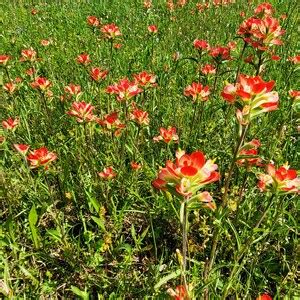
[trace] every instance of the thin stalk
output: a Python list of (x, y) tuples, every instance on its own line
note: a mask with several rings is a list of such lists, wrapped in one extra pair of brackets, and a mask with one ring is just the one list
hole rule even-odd
[(277, 195), (278, 194), (272, 194), (268, 204), (263, 212), (261, 216), (255, 225), (252, 229), (252, 234), (250, 234), (250, 236), (246, 241), (243, 248), (237, 253), (236, 261), (236, 265), (235, 266), (231, 271), (230, 275), (229, 276), (229, 283), (227, 287), (226, 286), (225, 291), (221, 299), (225, 300), (228, 294), (230, 288), (232, 284), (231, 282), (237, 274), (238, 274), (245, 263), (244, 257), (250, 249), (254, 239), (255, 231), (259, 228), (266, 216), (275, 199), (276, 201)]
[(235, 83), (236, 85), (240, 71), (241, 66), (242, 64), (242, 60), (245, 50), (247, 46), (247, 44), (248, 43), (244, 42), (244, 45), (242, 50), (238, 61), (239, 61), (237, 70), (236, 74)]

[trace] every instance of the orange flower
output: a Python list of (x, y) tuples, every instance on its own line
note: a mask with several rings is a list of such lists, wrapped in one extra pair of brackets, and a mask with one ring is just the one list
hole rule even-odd
[(36, 54), (37, 54), (35, 50), (32, 48), (28, 48), (30, 49), (25, 49), (21, 51), (22, 58), (21, 56), (20, 61), (34, 61), (36, 58)]
[(102, 172), (98, 172), (98, 175), (102, 178), (106, 180), (109, 180), (114, 178), (117, 174), (114, 172), (112, 167), (111, 166), (109, 167), (104, 168)]
[(204, 65), (201, 69), (201, 72), (205, 75), (212, 74), (216, 74), (216, 68), (215, 66), (210, 64), (208, 64)]
[(142, 89), (138, 87), (138, 85), (134, 82), (129, 81), (128, 78), (124, 78), (119, 81), (119, 82), (107, 87), (106, 92), (110, 94), (114, 94), (117, 95), (117, 100), (121, 102), (121, 101), (125, 101), (135, 96), (143, 91)]
[(185, 287), (182, 285), (180, 285), (176, 287), (175, 291), (171, 288), (168, 289), (167, 292), (174, 300), (187, 300), (189, 299), (188, 294)]
[(95, 16), (88, 16), (87, 19), (87, 24), (94, 27), (98, 27), (100, 23), (99, 19)]
[(9, 94), (13, 94), (16, 89), (16, 84), (13, 83), (15, 82), (11, 82), (4, 84), (3, 89), (9, 93)]
[(30, 167), (33, 168), (37, 168), (41, 166), (42, 166), (46, 169), (48, 169), (48, 164), (53, 161), (57, 159), (57, 155), (55, 153), (51, 152), (50, 153), (46, 147), (42, 147), (40, 148), (35, 150), (30, 152), (30, 153), (27, 157), (28, 162), (30, 163)]
[(0, 65), (4, 65), (5, 66), (10, 59), (10, 56), (8, 55), (0, 55)]
[(25, 144), (15, 144), (13, 145), (14, 147), (20, 154), (25, 155), (26, 155), (27, 152), (30, 147), (31, 146), (29, 146)]
[(192, 98), (194, 102), (198, 100), (201, 101), (207, 101), (210, 94), (210, 91), (209, 86), (205, 86), (205, 88), (202, 84), (194, 82), (192, 84), (186, 87), (184, 91), (184, 95), (188, 97), (192, 97)]
[(162, 127), (160, 129), (160, 135), (153, 137), (153, 141), (156, 142), (163, 141), (168, 144), (169, 143), (173, 141), (178, 144), (179, 138), (176, 132), (176, 128), (174, 127), (169, 126), (167, 129)]
[(255, 299), (258, 300), (272, 300), (272, 297), (270, 295), (266, 294), (263, 294), (259, 296)]
[(213, 201), (208, 192), (197, 194), (200, 188), (212, 182), (219, 180), (220, 176), (218, 172), (214, 171), (219, 167), (211, 160), (205, 161), (205, 157), (203, 153), (199, 151), (196, 151), (191, 154), (185, 154), (185, 151), (177, 151), (175, 163), (169, 160), (166, 163), (166, 167), (160, 169), (157, 178), (151, 183), (154, 187), (161, 190), (170, 192), (181, 198), (189, 199), (190, 202), (199, 201), (205, 204), (205, 206), (214, 208), (214, 205), (210, 205)]
[(136, 121), (136, 123), (142, 126), (143, 125), (149, 126), (149, 121), (148, 112), (142, 110), (137, 108), (135, 104), (136, 103), (132, 103), (133, 109), (131, 112), (130, 117), (130, 119)]
[[(240, 123), (248, 124), (251, 119), (262, 113), (272, 111), (278, 109), (278, 99), (279, 101), (278, 93), (272, 90), (275, 84), (274, 81), (265, 82), (260, 76), (256, 76), (252, 77), (244, 75), (240, 75), (238, 83), (235, 85), (231, 84), (227, 84), (224, 88), (221, 94), (224, 99), (228, 102), (232, 104), (236, 102), (239, 108), (237, 112), (238, 118), (240, 121)], [(242, 110), (240, 110), (240, 106), (243, 106)]]
[(154, 33), (154, 34), (158, 32), (158, 29), (156, 25), (150, 25), (148, 26), (148, 30), (150, 33)]
[(79, 64), (86, 65), (90, 63), (91, 61), (89, 55), (85, 53), (83, 53), (79, 55), (78, 56), (76, 59), (77, 63)]
[(201, 50), (205, 50), (209, 49), (210, 46), (209, 45), (207, 41), (203, 40), (201, 40), (195, 39), (193, 43), (195, 49)]
[(117, 37), (122, 35), (120, 31), (118, 26), (117, 26), (113, 23), (111, 24), (107, 24), (101, 27), (101, 31), (104, 35), (105, 38), (109, 39), (113, 39)]
[(261, 158), (258, 157), (258, 148), (259, 148), (261, 144), (260, 144), (259, 140), (253, 139), (253, 140), (247, 143), (245, 143), (243, 147), (239, 150), (238, 157), (236, 163), (240, 166), (250, 166), (255, 165), (260, 166), (261, 164)]
[(130, 164), (132, 170), (139, 170), (142, 166), (142, 165), (136, 162), (132, 161)]
[(99, 119), (100, 118), (96, 119), (96, 122), (103, 127), (110, 131), (113, 131), (115, 136), (119, 136), (121, 133), (122, 129), (123, 129), (127, 126), (124, 124), (122, 124), (118, 117), (118, 113), (116, 112), (114, 112), (106, 115), (105, 115), (103, 120)]
[(93, 115), (94, 106), (93, 106), (90, 104), (83, 101), (81, 102), (74, 102), (72, 105), (72, 109), (66, 113), (72, 116), (76, 117), (77, 122), (81, 123), (85, 122), (89, 122), (94, 120), (95, 119), (95, 115)]
[(11, 117), (6, 120), (2, 121), (2, 124), (3, 128), (4, 128), (8, 130), (12, 130), (12, 131), (16, 129), (16, 128), (19, 124), (19, 118), (12, 119), (14, 118), (11, 118)]
[(143, 71), (138, 74), (134, 74), (133, 76), (136, 83), (142, 87), (149, 88), (147, 87), (152, 87), (156, 86), (156, 76), (153, 74), (149, 73), (145, 71)]
[(31, 87), (35, 89), (40, 89), (38, 90), (44, 91), (48, 89), (51, 85), (51, 82), (47, 79), (42, 77), (37, 77), (34, 82), (31, 83)]
[(267, 174), (260, 174), (259, 179), (258, 186), (261, 191), (271, 191), (274, 193), (278, 192), (286, 194), (287, 193), (295, 193), (300, 194), (300, 179), (297, 175), (297, 171), (293, 169), (290, 169), (287, 163), (277, 169), (275, 168), (274, 164), (268, 164), (266, 168)]
[(102, 70), (101, 68), (97, 67), (93, 67), (90, 72), (90, 75), (93, 80), (99, 82), (100, 80), (104, 80), (106, 77), (109, 71), (107, 70)]
[(80, 95), (81, 93), (81, 87), (80, 85), (76, 85), (72, 83), (69, 84), (69, 85), (65, 87), (65, 92), (72, 96), (76, 96), (76, 97)]

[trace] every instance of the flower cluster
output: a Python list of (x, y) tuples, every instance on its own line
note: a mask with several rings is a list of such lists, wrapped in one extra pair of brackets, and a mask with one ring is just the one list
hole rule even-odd
[(237, 84), (227, 84), (224, 88), (221, 94), (226, 101), (230, 103), (235, 103), (237, 107), (237, 118), (240, 124), (244, 125), (248, 124), (250, 120), (262, 113), (272, 111), (278, 109), (278, 99), (279, 101), (278, 93), (272, 90), (275, 84), (274, 81), (265, 82), (260, 76), (256, 76), (252, 77), (244, 75), (240, 75)]
[(297, 177), (297, 171), (293, 169), (290, 169), (287, 163), (277, 169), (273, 164), (268, 164), (266, 168), (267, 174), (260, 174), (259, 179), (258, 186), (261, 191), (270, 191), (274, 193), (278, 193), (277, 192), (285, 194), (288, 193), (295, 193), (300, 194), (300, 177)]
[(212, 198), (208, 192), (197, 194), (200, 188), (212, 182), (217, 181), (220, 177), (219, 173), (215, 171), (218, 168), (214, 161), (210, 160), (205, 161), (205, 157), (203, 153), (199, 151), (194, 152), (190, 155), (185, 153), (185, 151), (176, 151), (176, 160), (173, 164), (169, 159), (166, 163), (166, 167), (160, 169), (158, 176), (151, 184), (156, 188), (164, 191), (168, 191), (182, 199), (196, 199), (203, 203), (205, 206), (213, 208), (214, 206)]

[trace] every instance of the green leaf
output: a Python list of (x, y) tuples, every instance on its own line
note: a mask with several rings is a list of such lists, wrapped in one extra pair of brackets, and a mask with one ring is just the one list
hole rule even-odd
[(33, 205), (29, 213), (29, 218), (28, 216), (29, 222), (29, 224), (31, 232), (34, 245), (35, 248), (40, 248), (40, 240), (36, 226), (35, 226), (38, 220), (38, 216), (36, 210), (35, 205)]
[(92, 219), (99, 227), (101, 229), (105, 232), (106, 232), (105, 224), (104, 224), (103, 220), (97, 217), (93, 216), (91, 216)]
[(89, 293), (86, 291), (82, 291), (78, 288), (72, 285), (71, 288), (72, 292), (78, 296), (85, 300), (89, 300)]
[(158, 289), (163, 285), (165, 284), (170, 280), (177, 277), (181, 274), (181, 270), (179, 269), (162, 278), (154, 287), (154, 289)]

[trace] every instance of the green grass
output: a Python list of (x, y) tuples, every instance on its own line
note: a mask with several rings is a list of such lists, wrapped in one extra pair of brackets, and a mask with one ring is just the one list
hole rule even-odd
[[(142, 2), (137, 0), (105, 1), (25, 1), (13, 1), (1, 6), (0, 54), (7, 54), (11, 56), (7, 69), (10, 78), (22, 77), (23, 81), (12, 96), (1, 89), (1, 120), (19, 116), (20, 124), (14, 132), (3, 130), (0, 135), (6, 138), (1, 145), (0, 183), (2, 187), (0, 221), (0, 290), (4, 297), (12, 299), (73, 299), (77, 297), (88, 299), (164, 299), (168, 297), (166, 290), (180, 285), (180, 265), (175, 251), (182, 248), (180, 223), (178, 218), (180, 203), (175, 197), (165, 195), (154, 190), (150, 182), (156, 178), (160, 166), (164, 166), (167, 159), (175, 159), (175, 149), (182, 148), (188, 153), (197, 150), (203, 151), (207, 158), (215, 159), (222, 179), (207, 187), (220, 208), (224, 184), (230, 166), (237, 137), (237, 124), (233, 107), (227, 104), (220, 95), (226, 82), (234, 82), (243, 44), (242, 39), (236, 39), (236, 32), (243, 19), (239, 14), (243, 10), (249, 18), (259, 1), (250, 4), (241, 0), (227, 6), (213, 7), (199, 14), (196, 9), (196, 2), (191, 0), (187, 5), (169, 13), (164, 1), (153, 1), (153, 8), (145, 10)], [(246, 172), (245, 168), (235, 168), (230, 185), (227, 206), (224, 214), (203, 209), (192, 211), (189, 220), (188, 282), (193, 286), (193, 299), (199, 299), (208, 291), (210, 299), (220, 299), (229, 284), (228, 299), (254, 299), (264, 291), (277, 299), (296, 299), (299, 294), (298, 276), (299, 248), (297, 237), (299, 226), (299, 196), (293, 194), (281, 196), (271, 207), (260, 228), (253, 233), (252, 228), (263, 212), (270, 196), (257, 189), (257, 174), (264, 172), (261, 168), (253, 168), (252, 172)], [(299, 112), (292, 108), (288, 90), (299, 90), (299, 69), (287, 59), (299, 51), (297, 24), (299, 10), (296, 0), (272, 2), (276, 10), (275, 17), (287, 13), (287, 18), (280, 23), (287, 33), (283, 36), (284, 45), (274, 48), (282, 60), (267, 62), (262, 76), (265, 81), (275, 80), (280, 99), (279, 109), (254, 119), (246, 136), (246, 141), (256, 138), (261, 141), (260, 155), (265, 163), (273, 160), (278, 167), (288, 161), (293, 169), (299, 169)], [(94, 123), (80, 124), (67, 114), (73, 101), (61, 101), (60, 97), (69, 83), (80, 84), (83, 93), (80, 99), (95, 105), (95, 114), (102, 116), (115, 110), (120, 111), (120, 120), (126, 122), (122, 104), (105, 92), (106, 87), (124, 77), (129, 77), (144, 70), (155, 73), (158, 86), (134, 98), (139, 107), (149, 113), (150, 125), (140, 130), (133, 122), (126, 121), (127, 128), (120, 137), (113, 137)], [(203, 114), (199, 116), (201, 107), (182, 94), (186, 86), (199, 79), (198, 65), (192, 58), (199, 58), (192, 41), (205, 38), (211, 45), (224, 45), (235, 39), (238, 49), (232, 53), (234, 59), (222, 64), (214, 93), (204, 105)], [(33, 65), (29, 62), (19, 62), (21, 50), (33, 46), (41, 60), (33, 63), (38, 75), (50, 79), (53, 98), (46, 102), (47, 110), (40, 94), (28, 84), (33, 81), (24, 72)], [(23, 159), (13, 148), (14, 143), (31, 145), (31, 150), (44, 146), (57, 154), (57, 160), (51, 163), (48, 170), (29, 170)], [(115, 23), (123, 34), (119, 41), (124, 46), (111, 52), (110, 43), (101, 38), (99, 30), (94, 30), (85, 23), (87, 15), (95, 15), (105, 23)], [(93, 66), (100, 66), (110, 70), (108, 77), (99, 84), (92, 83), (85, 68), (76, 63), (76, 57), (83, 52), (90, 54)], [(159, 127), (176, 126), (180, 140), (179, 144), (153, 143), (152, 138), (159, 134)], [(235, 264), (238, 249), (252, 236), (260, 240), (251, 245), (237, 276), (229, 280), (229, 275)], [(217, 230), (219, 234), (215, 263), (208, 277), (204, 279), (205, 264), (209, 261), (214, 236)], [(112, 164), (118, 176), (110, 181), (104, 181), (96, 174)], [(247, 176), (242, 203), (237, 218), (235, 208), (245, 176)], [(242, 63), (241, 72), (252, 76), (256, 72), (252, 66)], [(0, 66), (0, 86), (10, 81), (4, 68)], [(158, 25), (158, 34), (152, 37), (146, 28), (151, 24)], [(134, 160), (142, 164), (141, 170), (132, 171), (129, 164)], [(206, 78), (202, 76), (200, 81), (213, 87), (215, 77)], [(52, 39), (52, 44), (47, 47), (40, 46), (40, 39)], [(200, 65), (211, 61), (208, 55), (203, 55)], [(172, 60), (175, 52), (181, 54), (178, 61)], [(254, 51), (248, 46), (245, 57)], [(32, 7), (39, 12), (35, 15), (31, 14)], [(192, 121), (196, 109), (196, 121)]]

